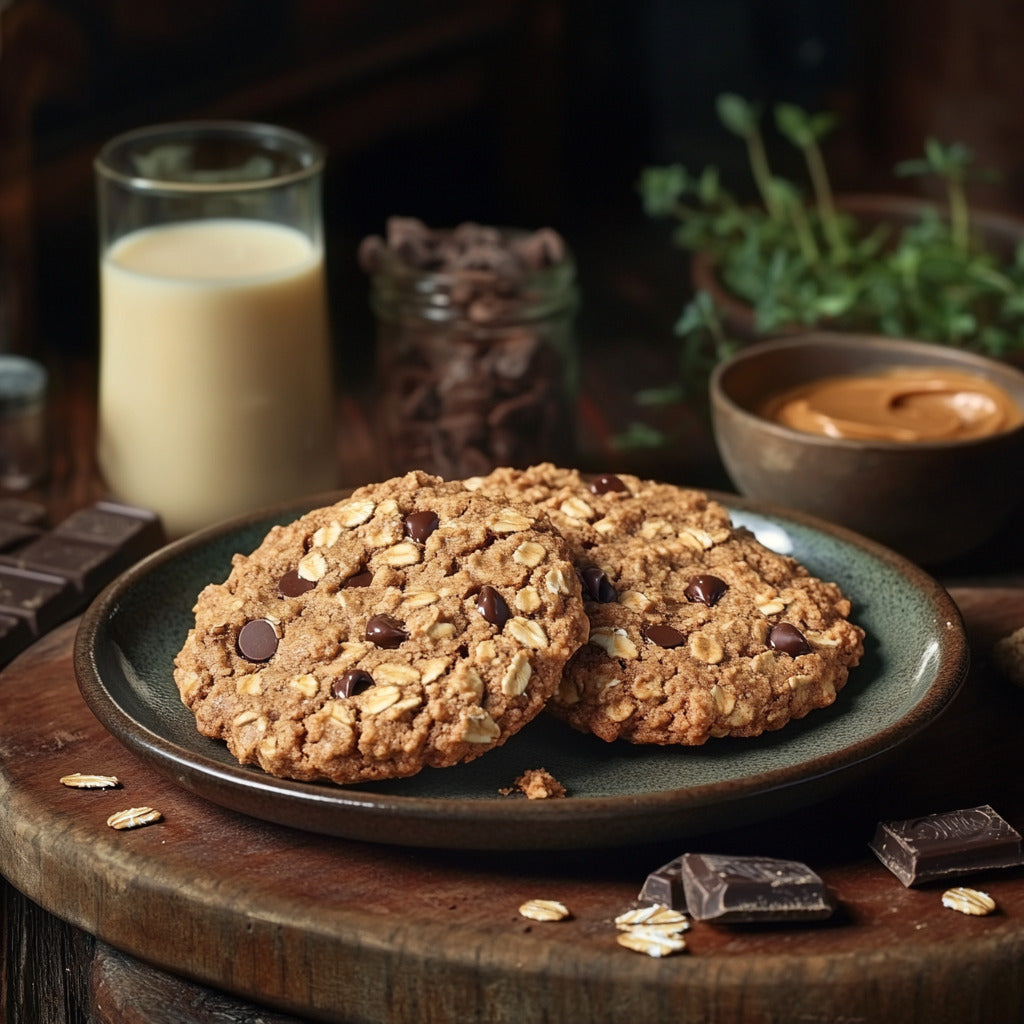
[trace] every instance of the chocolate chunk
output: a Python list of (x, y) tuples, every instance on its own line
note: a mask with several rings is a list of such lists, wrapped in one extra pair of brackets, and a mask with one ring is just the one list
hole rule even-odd
[(826, 919), (834, 913), (835, 903), (819, 876), (801, 862), (754, 856), (715, 855), (687, 853), (681, 859), (681, 872), (688, 913), (697, 920), (711, 920), (724, 923), (743, 923)]
[(274, 625), (266, 619), (257, 619), (248, 622), (240, 629), (237, 640), (238, 652), (247, 660), (253, 662), (265, 662), (273, 656), (277, 649), (279, 639)]
[(297, 570), (293, 569), (285, 573), (279, 581), (279, 592), (282, 597), (297, 597), (314, 588), (315, 581), (307, 580), (300, 576)]
[(483, 617), (487, 621), (501, 630), (506, 622), (511, 616), (509, 607), (499, 592), (491, 586), (486, 585), (481, 588), (476, 601), (476, 609)]
[(26, 569), (62, 577), (70, 581), (82, 596), (94, 594), (117, 575), (122, 564), (121, 560), (112, 556), (111, 549), (107, 546), (60, 535), (54, 531), (43, 534), (14, 551), (3, 556), (3, 563)]
[(41, 532), (38, 528), (13, 521), (5, 521), (0, 518), (0, 551), (7, 551), (20, 546), (39, 536)]
[(644, 635), (650, 641), (663, 648), (675, 648), (684, 642), (686, 638), (684, 633), (677, 628), (664, 624), (654, 624), (646, 628)]
[(603, 570), (596, 566), (586, 566), (579, 571), (578, 575), (584, 590), (584, 596), (600, 603), (611, 603), (617, 600), (618, 595), (615, 589), (608, 579)]
[(337, 698), (347, 698), (364, 691), (375, 684), (371, 674), (363, 670), (350, 670), (345, 672), (332, 683), (332, 695)]
[(698, 574), (691, 577), (684, 591), (684, 595), (688, 601), (712, 606), (716, 604), (728, 589), (728, 585), (721, 578), (708, 574)]
[(384, 649), (395, 649), (408, 638), (408, 634), (396, 620), (386, 615), (375, 615), (368, 620), (365, 632), (365, 639)]
[(879, 823), (869, 846), (882, 863), (907, 887), (937, 879), (952, 877), (984, 870), (1024, 864), (1021, 846), (1022, 836), (988, 804), (975, 807), (902, 820)]
[(26, 620), (12, 615), (0, 614), (0, 664), (5, 664), (11, 660), (32, 642), (33, 636), (30, 628)]
[(439, 519), (436, 512), (425, 510), (412, 513), (405, 517), (404, 526), (406, 535), (418, 543), (422, 543), (439, 527)]
[(812, 649), (801, 631), (791, 624), (786, 622), (781, 622), (772, 627), (768, 637), (768, 645), (773, 649), (794, 657), (808, 653)]
[(616, 475), (607, 473), (603, 473), (595, 477), (591, 482), (589, 486), (592, 493), (596, 495), (601, 495), (610, 492), (625, 492), (627, 489), (623, 481)]
[(373, 576), (371, 571), (364, 570), (346, 579), (342, 585), (343, 588), (357, 588), (369, 586), (372, 582)]
[(0, 565), (0, 612), (20, 618), (25, 620), (34, 636), (47, 632), (80, 607), (81, 597), (66, 578), (7, 565)]
[(637, 898), (643, 902), (657, 904), (676, 910), (686, 912), (687, 906), (681, 871), (682, 855), (648, 874)]
[(163, 544), (165, 539), (159, 517), (148, 510), (113, 502), (102, 501), (90, 507), (78, 509), (54, 528), (55, 534), (106, 546), (117, 550), (121, 566), (126, 567)]

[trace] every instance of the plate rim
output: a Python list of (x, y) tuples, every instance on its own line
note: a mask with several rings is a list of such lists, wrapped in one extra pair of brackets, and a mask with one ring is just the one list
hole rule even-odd
[[(828, 780), (867, 769), (873, 762), (889, 754), (939, 718), (959, 693), (969, 670), (970, 654), (962, 615), (947, 590), (921, 567), (877, 542), (806, 513), (720, 491), (704, 491), (731, 510), (788, 522), (860, 550), (907, 580), (914, 591), (923, 594), (947, 629), (933, 677), (913, 707), (883, 728), (834, 751), (739, 778), (627, 795), (574, 797), (546, 801), (465, 797), (443, 798), (381, 793), (271, 776), (249, 766), (226, 764), (181, 746), (133, 718), (111, 692), (96, 663), (95, 647), (123, 598), (142, 579), (174, 560), (261, 523), (284, 519), (348, 496), (350, 488), (279, 504), (239, 516), (175, 541), (142, 559), (105, 587), (84, 611), (74, 638), (73, 663), (78, 688), (91, 712), (120, 743), (187, 790), (220, 805), (263, 820), (344, 838), (369, 839), (396, 845), (512, 849), (575, 848), (598, 845), (591, 836), (583, 843), (572, 841), (582, 825), (619, 821), (623, 828), (609, 831), (607, 846), (638, 842), (638, 828), (653, 816), (671, 811), (706, 809), (713, 790), (717, 820), (723, 808), (819, 782), (827, 797)], [(501, 823), (503, 830), (542, 825), (541, 833), (525, 837), (522, 845), (490, 841), (485, 834), (474, 841), (472, 831)], [(411, 825), (433, 826), (413, 841), (404, 828), (382, 838), (375, 824), (399, 816)], [(278, 814), (278, 803), (291, 800), (315, 814), (309, 822), (296, 826), (293, 809)], [(354, 812), (358, 820), (335, 823), (322, 821), (324, 811), (331, 816)], [(577, 827), (561, 839), (551, 830), (571, 820)], [(258, 796), (269, 797), (271, 805), (254, 810), (252, 804)], [(455, 827), (455, 835), (444, 835), (445, 824)], [(653, 841), (669, 836), (653, 834)]]

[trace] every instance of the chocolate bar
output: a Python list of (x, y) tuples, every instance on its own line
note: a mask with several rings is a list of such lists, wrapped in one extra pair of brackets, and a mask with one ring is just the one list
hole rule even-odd
[(696, 920), (726, 923), (747, 923), (818, 920), (830, 917), (834, 913), (835, 903), (820, 877), (803, 863), (758, 856), (714, 855), (688, 853), (681, 858), (681, 874), (688, 912)]
[(661, 905), (673, 909), (686, 912), (687, 906), (681, 871), (682, 859), (681, 855), (647, 875), (637, 899), (642, 902)]
[(165, 539), (159, 517), (146, 510), (104, 501), (74, 512), (51, 530), (46, 528), (46, 508), (30, 500), (0, 498), (0, 665), (4, 665), (40, 636), (83, 609), (102, 588), (146, 554), (161, 546)]
[(985, 870), (1024, 864), (1020, 834), (988, 804), (975, 807), (902, 820), (879, 823), (869, 846), (883, 864), (907, 887), (935, 880), (963, 875)]

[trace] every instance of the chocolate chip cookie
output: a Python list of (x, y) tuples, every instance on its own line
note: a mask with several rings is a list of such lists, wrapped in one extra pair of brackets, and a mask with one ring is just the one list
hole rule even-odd
[(603, 592), (585, 602), (590, 622), (589, 641), (567, 665), (559, 691), (549, 704), (551, 711), (575, 727), (610, 741), (621, 738), (634, 743), (699, 745), (713, 737), (749, 737), (777, 729), (812, 710), (832, 704), (863, 652), (863, 631), (849, 620), (851, 605), (836, 584), (817, 579), (793, 559), (767, 549), (747, 530), (739, 527), (706, 548), (687, 550), (685, 557), (659, 563), (630, 551), (628, 544), (600, 553)]
[(585, 475), (574, 469), (544, 463), (524, 469), (501, 467), (484, 476), (464, 480), (466, 488), (495, 497), (528, 502), (544, 510), (568, 542), (580, 570), (599, 560), (601, 552), (624, 545), (634, 551), (637, 559), (661, 563), (687, 558), (690, 551), (704, 548), (728, 536), (732, 526), (728, 510), (701, 491), (622, 474)]
[(547, 464), (525, 470), (503, 469), (465, 483), (476, 492), (526, 499), (545, 509), (570, 544), (590, 623), (589, 640), (570, 661), (548, 710), (576, 728), (607, 740), (624, 739), (634, 743), (699, 745), (714, 736), (756, 736), (832, 703), (862, 654), (863, 631), (849, 621), (850, 605), (836, 584), (816, 579), (793, 559), (768, 550), (746, 529), (734, 528), (726, 508), (702, 492), (622, 475), (587, 476)]
[(239, 762), (257, 764), (271, 774), (305, 780), (326, 779), (343, 784), (413, 775), (426, 766), (443, 767), (471, 760), (505, 741), (540, 712), (559, 685), (563, 666), (589, 635), (579, 584), (565, 541), (536, 506), (484, 496), (418, 471), (363, 488), (332, 506), (313, 510), (289, 525), (274, 527), (252, 555), (236, 555), (226, 582), (207, 586), (196, 601), (195, 624), (175, 662), (174, 678), (183, 702), (194, 712), (200, 733), (223, 739)]

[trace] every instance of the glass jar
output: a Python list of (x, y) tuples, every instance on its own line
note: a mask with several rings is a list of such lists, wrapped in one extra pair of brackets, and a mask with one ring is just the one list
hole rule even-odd
[(48, 374), (44, 367), (35, 361), (18, 355), (2, 354), (0, 358), (0, 488), (19, 491), (32, 487), (46, 476), (48, 471), (48, 438), (46, 414), (46, 399), (48, 384)]
[[(378, 248), (371, 273), (371, 305), (377, 321), (376, 396), (377, 427), (386, 471), (395, 475), (417, 468), (451, 479), (483, 474), (500, 465), (521, 467), (547, 460), (568, 465), (574, 458), (578, 368), (573, 323), (578, 302), (574, 259), (563, 247), (552, 265), (495, 269), (492, 259), (474, 267), (471, 253), (458, 269), (424, 269), (411, 263), (400, 249)], [(486, 229), (511, 242), (529, 238), (525, 231)]]

